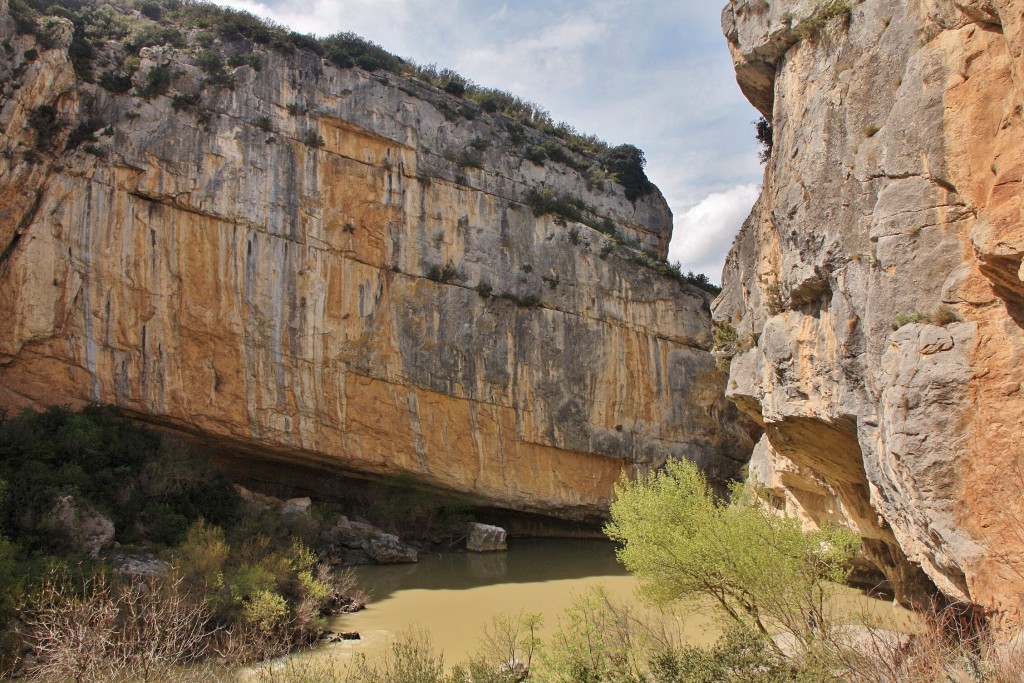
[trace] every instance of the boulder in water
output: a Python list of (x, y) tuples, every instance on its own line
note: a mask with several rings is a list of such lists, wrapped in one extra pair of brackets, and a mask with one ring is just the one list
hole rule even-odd
[(467, 550), (471, 552), (494, 552), (507, 550), (506, 531), (501, 527), (476, 523), (471, 523), (467, 530)]

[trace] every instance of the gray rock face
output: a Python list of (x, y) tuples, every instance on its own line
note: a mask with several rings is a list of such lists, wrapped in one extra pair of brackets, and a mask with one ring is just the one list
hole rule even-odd
[(471, 552), (494, 552), (507, 550), (506, 533), (505, 528), (477, 523), (472, 523), (468, 526), (467, 533), (466, 549)]
[[(21, 55), (36, 43), (0, 20), (14, 53), (0, 55), (0, 147), (11, 152), (0, 157), (0, 320), (11, 321), (0, 341), (0, 405), (13, 408), (94, 401), (117, 404), (132, 414), (202, 435), (244, 470), (246, 458), (370, 477), (410, 477), (423, 487), (457, 492), (473, 502), (573, 519), (602, 518), (620, 473), (659, 465), (669, 457), (691, 457), (717, 478), (737, 474), (753, 444), (746, 425), (721, 395), (725, 380), (710, 357), (710, 294), (664, 274), (638, 248), (664, 255), (671, 232), (671, 213), (657, 190), (631, 203), (620, 185), (586, 170), (597, 159), (578, 154), (573, 166), (558, 162), (533, 163), (523, 156), (531, 145), (562, 143), (411, 78), (335, 67), (313, 53), (256, 49), (263, 67), (231, 70), (234, 89), (214, 87), (196, 64), (199, 45), (145, 47), (133, 86), (143, 87), (152, 69), (167, 67), (172, 76), (166, 95), (115, 94), (77, 78), (64, 48), (45, 50), (30, 64)], [(530, 208), (540, 190), (584, 204), (588, 222), (615, 234)], [(53, 106), (65, 124), (42, 152), (28, 115), (42, 105)], [(68, 149), (69, 133), (92, 118), (102, 122), (94, 143)]]
[(337, 554), (344, 564), (355, 565), (373, 562), (380, 564), (413, 563), (417, 561), (419, 555), (415, 549), (402, 543), (399, 537), (384, 532), (375, 526), (342, 518), (338, 524), (328, 532), (328, 542), (339, 548)]
[(379, 564), (390, 564), (415, 563), (418, 559), (418, 553), (414, 548), (404, 545), (396, 535), (381, 533), (364, 541), (363, 548), (367, 555), (375, 562)]
[(728, 396), (766, 429), (751, 470), (791, 509), (812, 524), (843, 522), (865, 538), (866, 556), (886, 573), (902, 600), (914, 602), (933, 584), (951, 598), (976, 602), (1019, 620), (1024, 584), (1018, 569), (1024, 557), (1021, 435), (1024, 431), (1022, 276), (1024, 147), (1021, 116), (1024, 37), (1019, 0), (980, 2), (865, 0), (830, 18), (812, 1), (736, 0), (727, 5), (722, 19), (742, 89), (774, 126), (774, 148), (766, 168), (762, 193), (727, 259), (723, 293), (714, 304), (715, 317), (752, 341), (753, 348), (732, 359)]
[(308, 516), (312, 502), (309, 496), (285, 500), (281, 507), (280, 512), (282, 515), (293, 516)]
[(112, 521), (87, 503), (69, 495), (58, 498), (50, 514), (51, 518), (62, 530), (69, 541), (94, 558), (98, 558), (101, 551), (113, 546), (115, 534), (115, 527)]
[(130, 576), (166, 576), (171, 568), (171, 563), (151, 556), (141, 555), (129, 555), (115, 558), (118, 565), (115, 571), (118, 573)]
[(332, 529), (328, 533), (330, 541), (337, 544), (351, 548), (362, 548), (365, 540), (380, 533), (380, 530), (370, 524), (352, 521), (347, 518), (343, 517), (339, 523)]

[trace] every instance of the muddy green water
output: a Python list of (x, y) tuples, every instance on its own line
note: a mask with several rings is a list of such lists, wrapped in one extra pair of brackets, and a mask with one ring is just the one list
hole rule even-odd
[[(541, 635), (547, 640), (558, 627), (559, 617), (577, 595), (599, 584), (616, 601), (633, 601), (637, 583), (615, 559), (614, 547), (610, 542), (582, 540), (512, 540), (508, 553), (490, 554), (423, 554), (418, 564), (358, 568), (359, 584), (371, 593), (371, 601), (364, 611), (332, 620), (334, 631), (358, 631), (363, 639), (319, 647), (318, 654), (345, 659), (353, 653), (365, 653), (372, 658), (385, 651), (395, 635), (412, 626), (427, 628), (437, 649), (443, 651), (447, 666), (464, 660), (477, 649), (481, 631), (497, 614), (540, 613), (545, 618)], [(894, 624), (910, 624), (910, 613), (850, 589), (840, 596), (842, 608), (852, 614), (869, 611)], [(685, 638), (694, 644), (710, 644), (717, 636), (710, 606), (682, 616), (679, 626)]]

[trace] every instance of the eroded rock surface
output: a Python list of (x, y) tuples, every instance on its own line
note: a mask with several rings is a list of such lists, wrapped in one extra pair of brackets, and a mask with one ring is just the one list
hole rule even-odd
[[(481, 504), (580, 519), (602, 516), (620, 470), (656, 466), (670, 456), (694, 458), (714, 476), (735, 475), (753, 443), (722, 394), (725, 378), (709, 356), (710, 295), (638, 262), (640, 247), (664, 255), (671, 230), (671, 214), (657, 190), (631, 202), (612, 179), (597, 181), (563, 163), (526, 161), (523, 150), (547, 137), (413, 79), (333, 66), (312, 52), (258, 51), (263, 69), (242, 66), (229, 71), (233, 89), (212, 86), (196, 63), (197, 47), (144, 47), (131, 92), (119, 95), (75, 77), (66, 39), (45, 50), (0, 11), (0, 37), (12, 47), (0, 56), (0, 321), (0, 405), (12, 408), (95, 401), (117, 404), (134, 416), (193, 433), (215, 448), (331, 472), (410, 477), (422, 486), (458, 492)], [(530, 191), (543, 188), (584, 202), (590, 215), (615, 226), (619, 242), (595, 228), (531, 211)], [(165, 65), (171, 77), (168, 92), (145, 99), (135, 94), (155, 68)], [(53, 107), (58, 125), (45, 136), (31, 120), (41, 107)], [(69, 148), (70, 133), (92, 120), (96, 141)]]
[(494, 552), (507, 550), (506, 531), (502, 527), (477, 523), (470, 523), (467, 529), (466, 549), (471, 552)]
[(1024, 461), (1024, 311), (1022, 191), (1024, 176), (1024, 20), (1024, 4), (1017, 0), (925, 1), (866, 0), (848, 3), (850, 12), (822, 13), (823, 1), (735, 0), (727, 6), (722, 18), (743, 91), (774, 125), (774, 143), (761, 194), (726, 263), (722, 296), (715, 302), (715, 318), (732, 325), (751, 347), (732, 359), (729, 395), (767, 429), (752, 468), (789, 509), (803, 512), (811, 523), (842, 522), (862, 533), (869, 557), (888, 575), (900, 597), (913, 602), (933, 583), (951, 598), (975, 602), (1019, 619), (1024, 585)]

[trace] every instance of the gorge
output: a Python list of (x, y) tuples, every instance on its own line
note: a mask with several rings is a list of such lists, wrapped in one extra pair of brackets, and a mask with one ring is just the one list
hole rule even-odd
[(669, 458), (692, 459), (716, 482), (749, 475), (809, 527), (842, 524), (864, 538), (865, 562), (884, 573), (899, 601), (923, 607), (934, 591), (1019, 622), (1024, 594), (1022, 321), (1024, 237), (1021, 218), (1022, 6), (1018, 0), (729, 0), (722, 17), (742, 92), (773, 127), (761, 196), (732, 246), (719, 297), (664, 263), (673, 220), (662, 194), (645, 180), (636, 148), (610, 148), (546, 125), (526, 125), (489, 99), (468, 97), (461, 82), (432, 80), (370, 50), (357, 56), (251, 27), (175, 28), (131, 8), (110, 20), (129, 27), (127, 36), (88, 35), (91, 58), (72, 20), (52, 15), (34, 35), (19, 24), (15, 0), (0, 0), (0, 321), (0, 408), (99, 403), (202, 442), (239, 480), (329, 487), (333, 477), (409, 481), (480, 506), (593, 524), (603, 520), (618, 476), (658, 468)]

